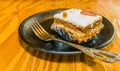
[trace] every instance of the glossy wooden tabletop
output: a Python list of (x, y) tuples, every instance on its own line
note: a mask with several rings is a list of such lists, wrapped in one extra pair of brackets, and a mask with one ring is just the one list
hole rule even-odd
[(102, 49), (111, 52), (120, 53), (120, 9), (120, 1), (118, 0), (28, 0), (0, 0), (0, 71), (120, 71), (120, 61), (113, 63), (107, 63), (100, 61), (96, 59), (92, 59), (92, 58), (84, 54), (68, 55), (58, 55), (41, 52), (36, 50), (25, 44), (21, 40), (18, 34), (18, 30), (19, 26), (24, 19), (36, 13), (44, 11), (62, 8), (81, 8), (81, 9), (94, 11), (104, 16), (111, 21), (115, 28), (116, 32), (116, 34), (114, 40), (108, 45)]

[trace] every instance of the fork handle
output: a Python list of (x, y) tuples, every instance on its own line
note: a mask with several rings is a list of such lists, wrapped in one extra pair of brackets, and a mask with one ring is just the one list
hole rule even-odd
[(113, 53), (101, 50), (97, 49), (90, 48), (86, 47), (76, 44), (59, 39), (55, 38), (52, 40), (57, 41), (58, 41), (66, 44), (76, 48), (80, 50), (84, 53), (90, 56), (91, 57), (96, 58), (103, 61), (111, 63), (112, 62), (114, 62), (120, 60), (120, 54)]

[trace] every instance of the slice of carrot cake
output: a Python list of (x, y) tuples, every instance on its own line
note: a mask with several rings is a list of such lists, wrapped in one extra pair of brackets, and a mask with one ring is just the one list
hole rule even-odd
[(67, 33), (68, 35), (69, 36), (65, 37), (68, 41), (69, 40), (71, 39), (77, 41), (79, 43), (83, 42), (87, 42), (88, 38), (89, 40), (92, 39), (93, 36), (97, 36), (95, 35), (98, 34), (103, 27), (102, 20), (102, 16), (98, 14), (88, 11), (86, 11), (79, 9), (68, 9), (70, 10), (66, 10), (61, 12), (54, 15), (54, 22), (51, 27), (52, 29), (56, 31), (59, 35), (63, 37), (63, 36), (67, 35), (64, 33)]

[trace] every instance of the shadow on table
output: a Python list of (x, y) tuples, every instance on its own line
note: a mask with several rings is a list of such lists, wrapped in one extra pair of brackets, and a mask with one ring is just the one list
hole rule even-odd
[(76, 63), (74, 62), (80, 63), (80, 62), (88, 65), (89, 66), (94, 66), (96, 63), (93, 58), (90, 57), (82, 53), (80, 54), (68, 54), (64, 55), (60, 54), (54, 54), (42, 52), (35, 49), (29, 46), (20, 39), (20, 42), (23, 47), (27, 52), (36, 57), (41, 59), (53, 62), (62, 63)]

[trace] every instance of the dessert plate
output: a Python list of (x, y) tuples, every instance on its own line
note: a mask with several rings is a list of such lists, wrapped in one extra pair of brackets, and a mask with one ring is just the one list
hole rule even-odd
[[(59, 35), (56, 35), (58, 34), (50, 29), (50, 28), (53, 22), (53, 15), (62, 11), (66, 9), (56, 9), (58, 10), (54, 10), (43, 12), (38, 13), (31, 16), (26, 19), (20, 24), (19, 29), (19, 35), (22, 40), (30, 46), (31, 46), (36, 49), (40, 51), (47, 52), (47, 53), (62, 54), (74, 54), (81, 53), (81, 51), (67, 45), (62, 43), (53, 41), (54, 42), (47, 42), (43, 41), (38, 38), (37, 37), (33, 32), (31, 29), (30, 24), (37, 20), (38, 20), (43, 27), (51, 34), (52, 34), (61, 39)], [(93, 40), (86, 43), (80, 45), (86, 46), (92, 48), (101, 48), (108, 44), (113, 40), (115, 33), (114, 27), (113, 26), (109, 20), (107, 20), (104, 16), (103, 18), (103, 22), (102, 22), (104, 25), (104, 27), (99, 34), (94, 37)]]

